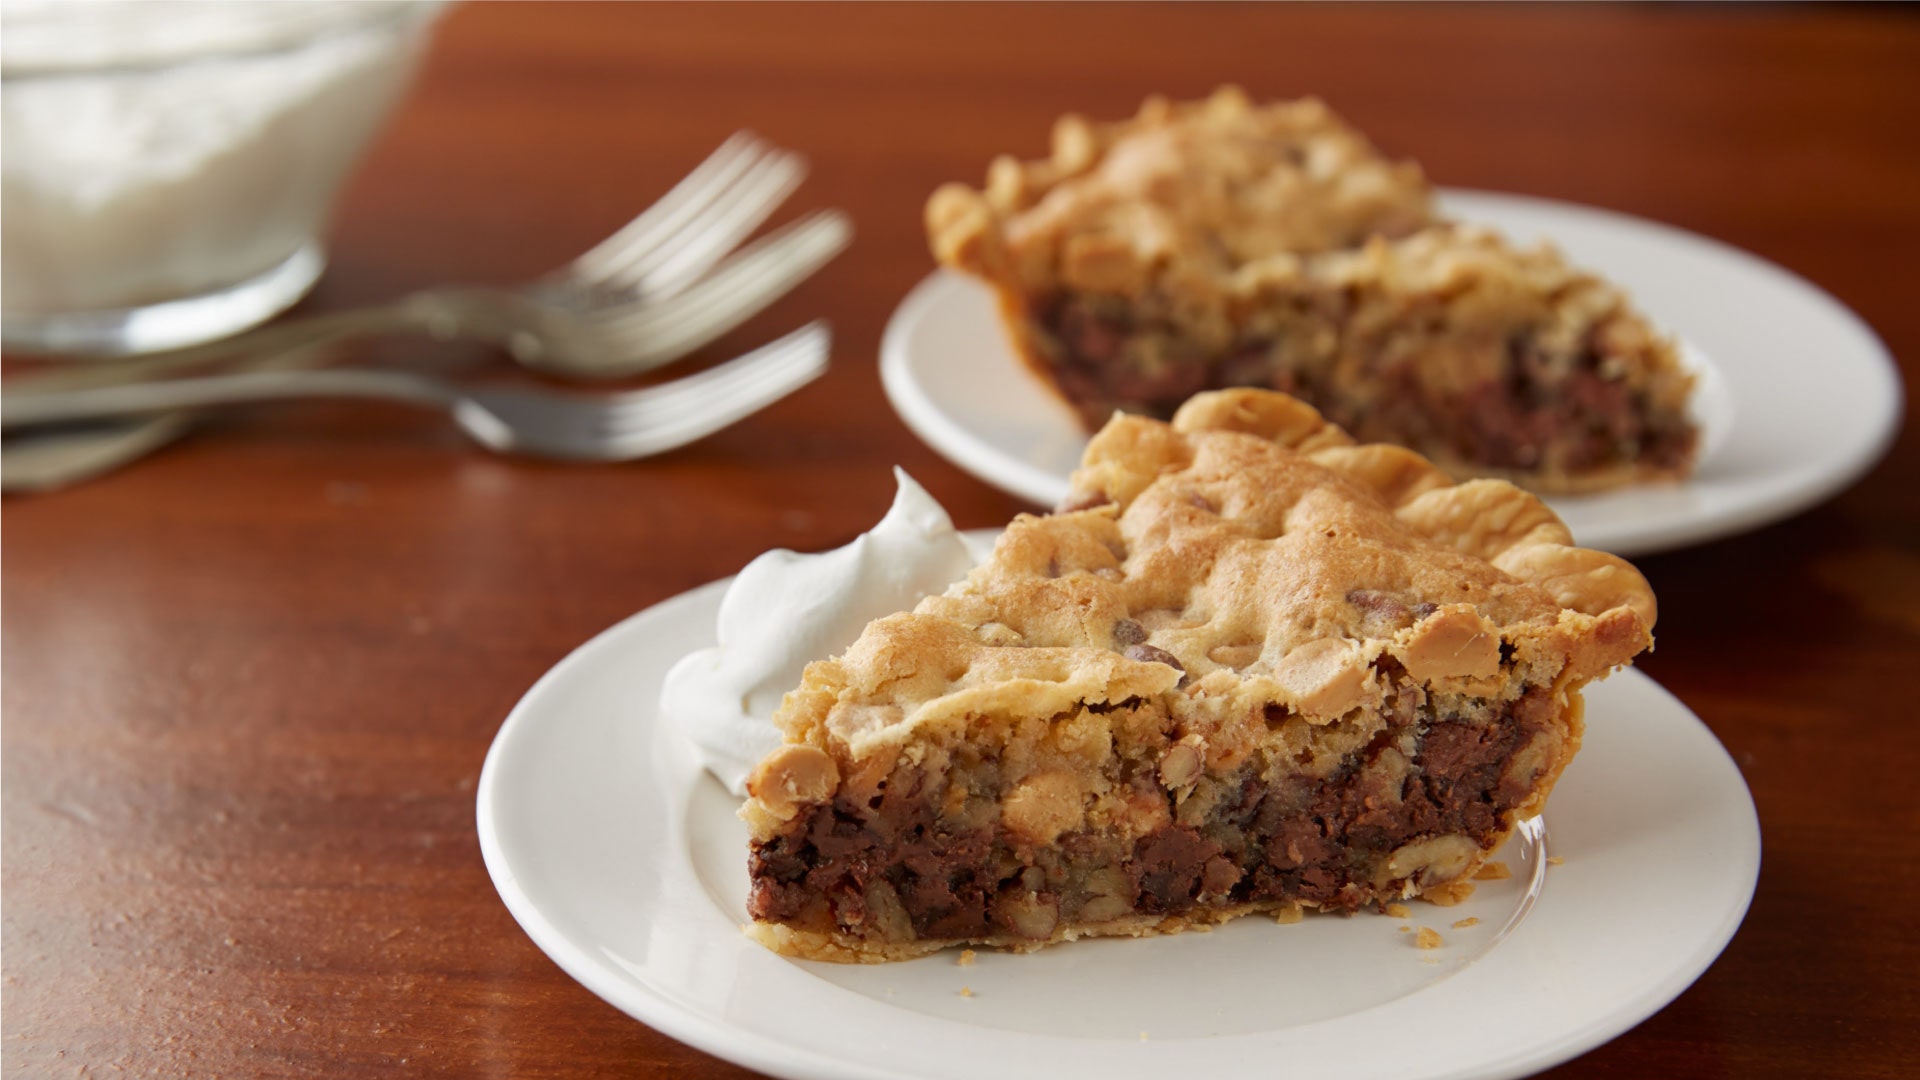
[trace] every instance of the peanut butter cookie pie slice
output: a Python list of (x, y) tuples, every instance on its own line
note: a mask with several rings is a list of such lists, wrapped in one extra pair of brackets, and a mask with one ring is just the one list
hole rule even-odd
[(844, 655), (812, 663), (776, 717), (786, 743), (759, 763), (749, 782), (751, 934), (794, 957), (865, 962), (905, 959), (964, 942), (1023, 950), (1092, 935), (1157, 935), (1260, 911), (1347, 910), (1458, 890), (1522, 819), (1537, 814), (1582, 739), (1581, 688), (1650, 647), (1656, 602), (1642, 575), (1618, 557), (1573, 546), (1566, 528), (1537, 498), (1499, 479), (1461, 482), (1400, 446), (1361, 445), (1299, 400), (1267, 390), (1226, 390), (1196, 395), (1169, 422), (1117, 415), (1094, 437), (1060, 511), (1015, 519), (988, 560), (941, 595), (871, 624)]
[(1016, 352), (1095, 429), (1117, 409), (1166, 418), (1192, 394), (1214, 387), (1253, 386), (1295, 393), (1364, 442), (1390, 442), (1416, 449), (1455, 477), (1498, 476), (1546, 492), (1587, 491), (1687, 475), (1699, 437), (1686, 405), (1694, 383), (1671, 340), (1654, 329), (1615, 286), (1572, 266), (1552, 247), (1519, 248), (1487, 230), (1449, 222), (1436, 215), (1429, 186), (1416, 163), (1392, 161), (1316, 99), (1256, 106), (1230, 87), (1201, 102), (1178, 105), (1151, 99), (1131, 121), (1100, 125), (1069, 115), (1055, 125), (1051, 157), (1039, 161), (995, 160), (982, 190), (951, 183), (932, 195), (925, 214), (931, 246), (940, 262), (983, 280), (995, 291)]

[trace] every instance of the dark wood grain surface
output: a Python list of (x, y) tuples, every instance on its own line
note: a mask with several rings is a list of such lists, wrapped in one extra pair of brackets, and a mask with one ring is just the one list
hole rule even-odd
[[(74, 491), (4, 504), (4, 1069), (9, 1076), (735, 1076), (742, 1073), (628, 1019), (564, 976), (518, 929), (492, 890), (475, 843), (474, 786), (491, 736), (520, 693), (574, 646), (626, 614), (731, 571), (768, 546), (830, 547), (870, 524), (890, 497), (889, 464), (904, 464), (969, 527), (999, 524), (1023, 507), (941, 462), (885, 405), (874, 366), (884, 318), (929, 265), (919, 226), (922, 198), (943, 179), (977, 179), (995, 152), (1039, 153), (1056, 113), (1126, 114), (1150, 91), (1192, 97), (1230, 79), (1265, 97), (1318, 92), (1393, 152), (1417, 156), (1439, 182), (1560, 197), (1661, 219), (1742, 246), (1804, 275), (1858, 310), (1920, 379), (1920, 22), (1911, 9), (1110, 7), (665, 7), (473, 5), (454, 10), (415, 92), (345, 195), (331, 237), (333, 264), (307, 309), (331, 309), (454, 278), (511, 282), (560, 263), (635, 212), (730, 131), (747, 125), (810, 156), (814, 172), (786, 213), (837, 204), (857, 219), (856, 246), (821, 275), (704, 355), (717, 360), (822, 314), (839, 334), (832, 374), (779, 406), (683, 452), (623, 467), (563, 468), (487, 457), (434, 419), (379, 407), (294, 406), (232, 417), (137, 467)], [(1850, 492), (1802, 517), (1746, 536), (1642, 561), (1662, 600), (1659, 650), (1641, 665), (1705, 718), (1744, 770), (1764, 823), (1765, 865), (1747, 923), (1716, 965), (1668, 1009), (1554, 1076), (1894, 1077), (1920, 1075), (1920, 933), (1907, 909), (1920, 892), (1920, 711), (1910, 687), (1920, 647), (1920, 443), (1909, 426), (1886, 461)]]

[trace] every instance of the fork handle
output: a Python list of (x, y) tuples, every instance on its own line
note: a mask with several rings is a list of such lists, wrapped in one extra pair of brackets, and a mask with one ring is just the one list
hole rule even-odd
[(216, 341), (117, 360), (100, 361), (18, 376), (8, 385), (36, 392), (114, 385), (154, 379), (248, 355), (273, 355), (359, 337), (429, 328), (437, 308), (431, 294), (421, 294), (390, 304), (319, 313), (269, 325)]
[(8, 391), (0, 395), (0, 430), (227, 404), (306, 398), (368, 398), (444, 408), (452, 404), (456, 397), (446, 383), (410, 372), (369, 369), (326, 369), (305, 371), (231, 373), (131, 385), (45, 391)]

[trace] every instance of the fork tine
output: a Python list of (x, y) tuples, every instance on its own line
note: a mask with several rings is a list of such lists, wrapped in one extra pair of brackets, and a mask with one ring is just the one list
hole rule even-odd
[(586, 282), (603, 281), (605, 276), (650, 249), (682, 219), (709, 201), (767, 149), (763, 141), (751, 131), (737, 131), (650, 206), (566, 267), (566, 273)]
[(564, 272), (584, 282), (599, 282), (660, 242), (678, 223), (713, 199), (768, 147), (752, 131), (737, 131), (660, 198), (610, 236), (574, 260)]
[(660, 259), (659, 264), (646, 272), (640, 284), (645, 291), (657, 296), (671, 296), (686, 288), (733, 250), (780, 206), (802, 182), (807, 172), (805, 160), (791, 154), (778, 168), (767, 168), (750, 187), (744, 179), (738, 187), (745, 189), (725, 210), (712, 212), (697, 234), (689, 230), (687, 242)]
[(811, 213), (737, 255), (670, 304), (656, 304), (644, 311), (636, 309), (592, 315), (579, 324), (607, 338), (643, 335), (656, 338), (680, 333), (682, 328), (736, 312), (743, 304), (756, 301), (770, 281), (808, 274), (845, 247), (851, 235), (850, 221), (839, 211), (828, 210)]
[(814, 380), (826, 370), (828, 332), (823, 324), (815, 323), (792, 336), (807, 335), (818, 347), (784, 354), (779, 361), (755, 366), (753, 378), (728, 396), (712, 395), (701, 406), (686, 408), (670, 423), (634, 430), (614, 436), (613, 445), (622, 456), (635, 457), (659, 453), (696, 441), (781, 399)]
[(722, 399), (742, 390), (768, 371), (823, 366), (830, 351), (831, 333), (825, 321), (817, 321), (744, 355), (703, 372), (660, 386), (630, 392), (607, 402), (606, 426), (612, 429), (629, 429), (641, 424), (670, 424), (701, 400)]
[[(608, 376), (638, 373), (680, 358), (736, 326), (806, 278), (845, 247), (851, 232), (849, 221), (836, 210), (814, 213), (772, 234), (728, 259), (720, 268), (669, 304), (641, 304), (618, 313), (578, 321), (578, 333), (569, 341), (566, 355), (575, 358), (570, 374)], [(577, 359), (587, 356), (606, 357), (589, 369)]]
[[(697, 253), (693, 265), (698, 269), (698, 258), (711, 251), (714, 259), (724, 255), (784, 200), (806, 174), (804, 160), (785, 151), (773, 150), (756, 161), (692, 215), (683, 220), (672, 234), (615, 270), (607, 278), (606, 283), (638, 289), (652, 295), (669, 295), (692, 281), (671, 264), (684, 250)], [(738, 227), (744, 221), (745, 233)]]

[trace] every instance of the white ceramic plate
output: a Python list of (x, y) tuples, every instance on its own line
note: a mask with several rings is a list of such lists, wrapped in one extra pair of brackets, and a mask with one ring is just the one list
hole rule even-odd
[[(1704, 725), (1651, 680), (1629, 670), (1591, 691), (1585, 747), (1556, 790), (1542, 830), (1514, 840), (1502, 856), (1515, 873), (1452, 909), (1415, 903), (1411, 918), (1313, 916), (1294, 926), (1248, 917), (1209, 934), (1075, 943), (1024, 956), (984, 952), (967, 968), (950, 952), (907, 963), (863, 967), (787, 961), (743, 937), (746, 836), (732, 800), (654, 709), (661, 676), (686, 651), (711, 644), (722, 581), (639, 613), (586, 644), (543, 677), (509, 715), (489, 753), (478, 789), (478, 831), (486, 864), (506, 905), (537, 944), (574, 978), (619, 1009), (684, 1042), (747, 1067), (789, 1078), (1097, 1077), (1110, 1079), (1256, 1075), (1402, 1079), (1521, 1076), (1570, 1058), (1625, 1031), (1675, 998), (1714, 960), (1740, 923), (1754, 889), (1759, 857), (1758, 821), (1739, 772)], [(1423, 952), (1399, 926), (1433, 926), (1446, 944)], [(1563, 865), (1545, 864), (1546, 830)]]
[[(1758, 527), (1805, 509), (1847, 486), (1882, 456), (1898, 427), (1903, 391), (1891, 357), (1869, 328), (1840, 302), (1785, 269), (1717, 241), (1638, 218), (1561, 202), (1490, 193), (1447, 191), (1441, 207), (1454, 218), (1494, 226), (1521, 243), (1550, 238), (1575, 262), (1624, 285), (1650, 318), (1682, 339), (1687, 360), (1704, 374), (1695, 412), (1705, 428), (1700, 468), (1688, 483), (1549, 500), (1582, 544), (1630, 555), (1674, 548)], [(1086, 440), (1074, 417), (1012, 354), (986, 289), (957, 274), (941, 270), (922, 282), (898, 307), (883, 337), (881, 373), (889, 398), (907, 425), (943, 456), (991, 485), (1044, 506), (1060, 501)]]

